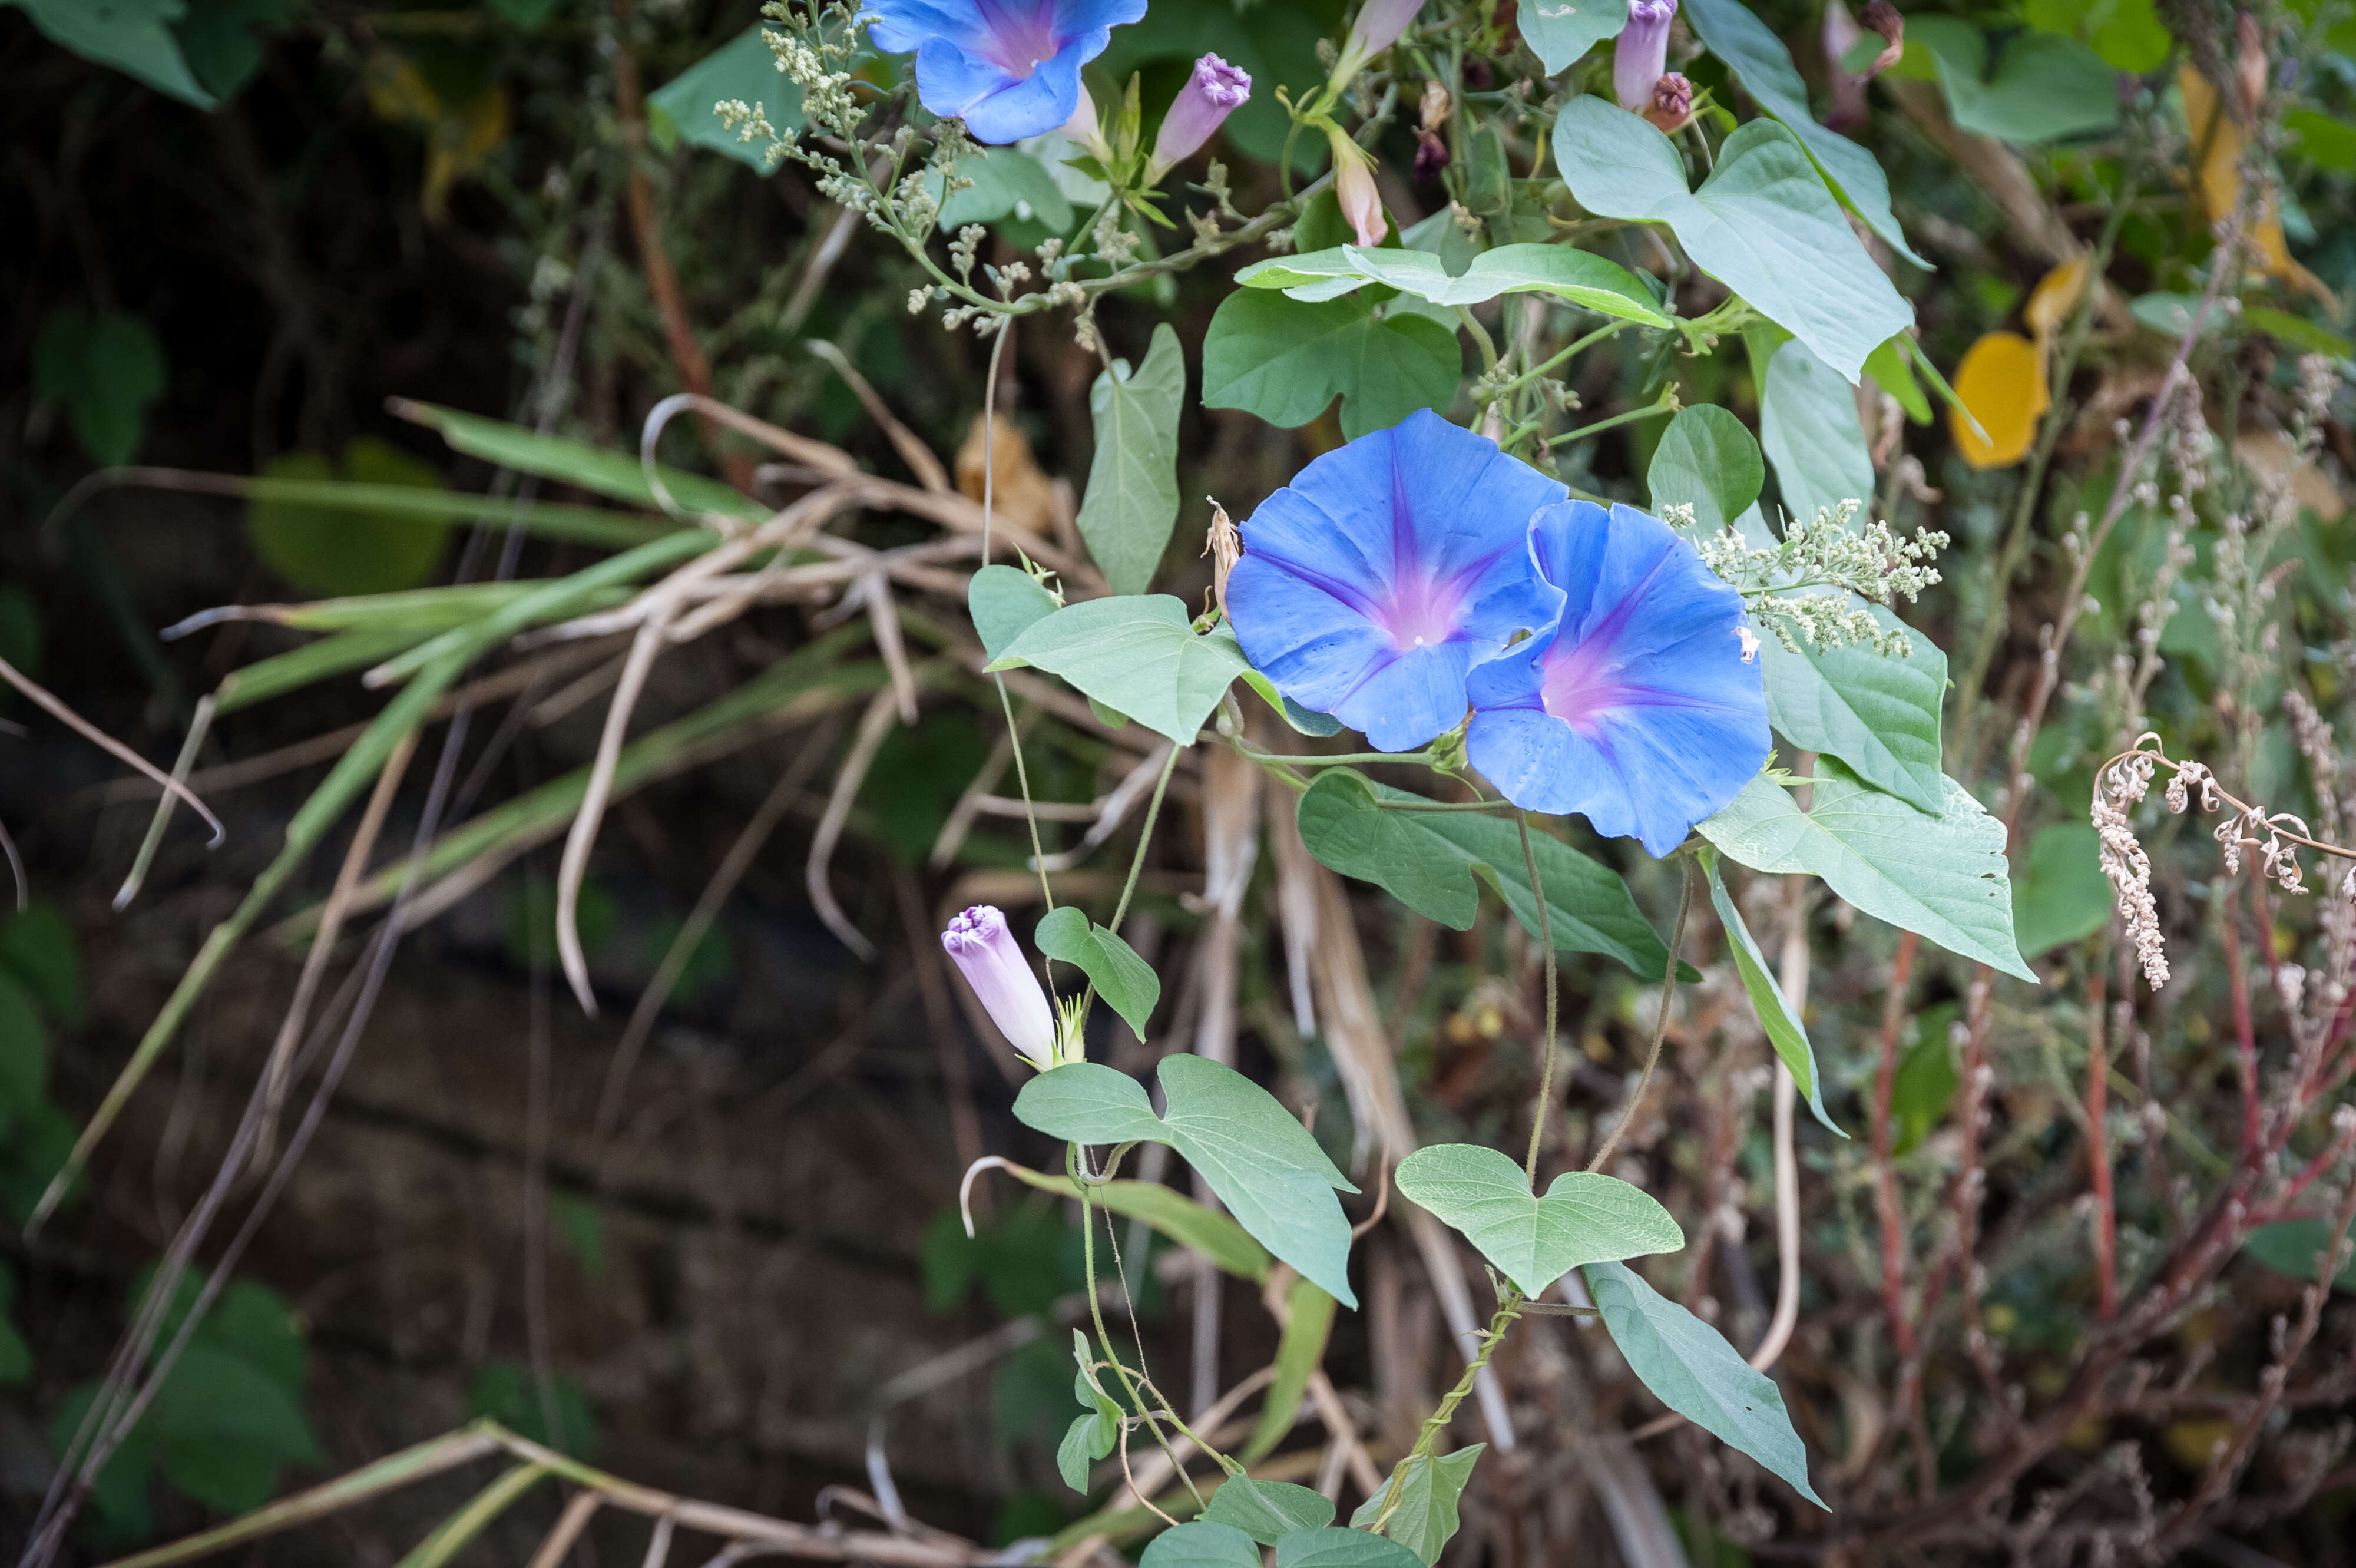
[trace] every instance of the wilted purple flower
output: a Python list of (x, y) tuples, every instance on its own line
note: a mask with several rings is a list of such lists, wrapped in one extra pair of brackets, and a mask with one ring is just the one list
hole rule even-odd
[(1413, 165), (1415, 178), (1420, 182), (1428, 182), (1437, 177), (1450, 164), (1451, 156), (1446, 144), (1434, 132), (1419, 127), (1416, 133), (1419, 144)]
[(1614, 88), (1620, 106), (1633, 113), (1642, 113), (1651, 104), (1654, 86), (1666, 70), (1666, 51), (1670, 25), (1677, 8), (1676, 0), (1629, 0), (1628, 19), (1618, 36), (1614, 61)]
[(1643, 112), (1643, 117), (1665, 134), (1673, 134), (1684, 128), (1692, 119), (1694, 92), (1690, 81), (1679, 72), (1665, 72), (1655, 82), (1649, 103)]
[(1564, 497), (1564, 489), (1483, 437), (1425, 410), (1317, 458), (1262, 504), (1243, 527), (1244, 554), (1227, 580), (1225, 603), (1245, 655), (1286, 695), (1311, 711), (1332, 714), (1385, 752), (1410, 750), (1450, 730), (1465, 716), (1467, 671), (1504, 652), (1514, 636), (1553, 623), (1561, 597), (1532, 570), (1527, 541), (1531, 516)]
[(1194, 154), (1212, 137), (1230, 113), (1248, 100), (1252, 83), (1248, 74), (1213, 54), (1205, 54), (1197, 60), (1188, 80), (1164, 116), (1158, 134), (1150, 171), (1151, 178)]
[(1056, 1017), (1037, 975), (1026, 962), (999, 908), (988, 905), (969, 907), (951, 919), (940, 940), (999, 1029), (1025, 1059), (1043, 1073), (1058, 1065)]
[(1507, 655), (1472, 670), (1467, 687), (1475, 712), (1468, 732), (1468, 758), (1510, 801), (1549, 814), (1580, 813), (1605, 836), (1634, 836), (1656, 858), (1676, 848), (1693, 826), (1731, 800), (1766, 761), (1771, 747), (1761, 670), (1746, 660), (1742, 596), (1711, 572), (1690, 545), (1660, 521), (1626, 506), (1569, 501), (1542, 510), (1528, 522), (1529, 558), (1550, 591), (1562, 594), (1558, 614)]
[(887, 53), (916, 52), (919, 96), (925, 107), (937, 116), (962, 118), (975, 141), (1001, 145), (1064, 125), (1077, 105), (1080, 67), (1106, 48), (1111, 27), (1138, 21), (1146, 12), (1146, 0), (870, 0), (870, 35), (876, 48)]

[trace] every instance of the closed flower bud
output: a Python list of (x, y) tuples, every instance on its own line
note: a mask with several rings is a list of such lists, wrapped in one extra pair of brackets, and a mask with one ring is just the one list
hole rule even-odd
[(1030, 968), (997, 907), (972, 906), (951, 919), (940, 940), (996, 1026), (1016, 1050), (1038, 1070), (1046, 1071), (1057, 1065), (1057, 1029), (1055, 1012), (1035, 972)]
[(1363, 61), (1388, 48), (1403, 34), (1421, 7), (1421, 0), (1365, 0), (1352, 26), (1344, 55)]
[(1079, 89), (1076, 106), (1062, 129), (1062, 134), (1106, 164), (1109, 164), (1113, 156), (1103, 134), (1097, 109), (1084, 83)]
[(1680, 73), (1669, 72), (1661, 76), (1654, 85), (1651, 101), (1643, 113), (1643, 117), (1665, 134), (1674, 134), (1690, 122), (1693, 113), (1693, 89), (1689, 81)]
[(1213, 54), (1205, 54), (1197, 60), (1190, 77), (1161, 124), (1149, 174), (1153, 178), (1199, 150), (1215, 133), (1228, 114), (1249, 99), (1251, 77)]
[(1665, 70), (1669, 28), (1676, 10), (1676, 0), (1629, 0), (1628, 19), (1618, 36), (1614, 61), (1614, 89), (1620, 106), (1633, 113), (1644, 113), (1651, 103), (1654, 85)]
[(1344, 165), (1337, 180), (1337, 195), (1343, 213), (1361, 247), (1377, 247), (1387, 233), (1384, 211), (1369, 164), (1353, 161)]

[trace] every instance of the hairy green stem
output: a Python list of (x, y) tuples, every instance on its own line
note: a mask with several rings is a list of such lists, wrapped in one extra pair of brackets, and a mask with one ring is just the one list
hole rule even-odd
[[(1083, 1205), (1084, 1274), (1089, 1312), (1100, 1348), (1131, 1403), (1199, 1507), (1205, 1501), (1178, 1459), (1150, 1405), (1140, 1390), (1137, 1380), (1115, 1354), (1103, 1316), (1097, 1281), (1094, 1240), (1094, 1206), (1090, 1197), (1090, 1185), (1081, 1177), (1078, 1144), (1067, 1145), (1067, 1168)], [(1171, 1421), (1206, 1454), (1215, 1452), (1188, 1430), (1164, 1401), (1163, 1407)]]
[(1513, 393), (1525, 385), (1546, 375), (1581, 351), (1610, 338), (1633, 323), (1623, 319), (1614, 321), (1576, 340), (1542, 363), (1525, 371), (1517, 376), (1490, 391), (1485, 396), (1476, 392), (1475, 402), (1488, 403)]
[(1383, 1497), (1383, 1505), (1371, 1529), (1373, 1533), (1381, 1534), (1400, 1503), (1406, 1472), (1418, 1458), (1429, 1462), (1440, 1434), (1447, 1429), (1456, 1409), (1469, 1394), (1507, 1329), (1525, 1309), (1525, 1299), (1518, 1290), (1509, 1285), (1476, 1350), (1468, 1361), (1461, 1380), (1440, 1402), (1420, 1429), (1413, 1450), (1394, 1469)]
[(1535, 856), (1526, 811), (1515, 813), (1527, 875), (1537, 911), (1545, 967), (1545, 1024), (1540, 1082), (1533, 1112), (1533, 1123), (1526, 1164), (1526, 1177), (1534, 1190), (1541, 1145), (1550, 1104), (1558, 1017), (1558, 967), (1550, 927), (1550, 914)]
[(1646, 418), (1677, 413), (1677, 406), (1673, 401), (1665, 400), (1608, 417), (1547, 439), (1545, 445), (1550, 448), (1598, 435), (1610, 429)]

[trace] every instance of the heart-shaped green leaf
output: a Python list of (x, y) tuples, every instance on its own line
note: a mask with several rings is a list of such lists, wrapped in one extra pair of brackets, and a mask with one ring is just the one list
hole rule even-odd
[(1103, 998), (1142, 1040), (1161, 992), (1160, 981), (1151, 968), (1115, 932), (1093, 923), (1078, 908), (1066, 904), (1041, 918), (1033, 935), (1037, 948), (1050, 958), (1074, 964), (1087, 974)]
[(1629, 1183), (1596, 1173), (1569, 1172), (1556, 1177), (1543, 1198), (1531, 1195), (1520, 1165), (1494, 1149), (1453, 1144), (1425, 1148), (1401, 1161), (1395, 1176), (1399, 1192), (1463, 1234), (1526, 1295), (1536, 1296), (1570, 1270), (1582, 1264), (1678, 1251), (1685, 1240), (1678, 1224), (1656, 1200)]
[(1273, 1545), (1296, 1531), (1320, 1529), (1332, 1523), (1337, 1505), (1316, 1491), (1299, 1485), (1235, 1477), (1221, 1484), (1204, 1510), (1204, 1520), (1232, 1526), (1262, 1545)]
[(1346, 1277), (1351, 1227), (1333, 1192), (1355, 1191), (1300, 1122), (1269, 1092), (1232, 1069), (1185, 1052), (1163, 1058), (1159, 1072), (1167, 1108), (1166, 1117), (1156, 1117), (1142, 1086), (1108, 1066), (1083, 1062), (1062, 1066), (1024, 1084), (1014, 1107), (1019, 1121), (1053, 1137), (1095, 1145), (1151, 1141), (1168, 1144), (1190, 1163), (1253, 1239), (1345, 1305), (1357, 1306)]

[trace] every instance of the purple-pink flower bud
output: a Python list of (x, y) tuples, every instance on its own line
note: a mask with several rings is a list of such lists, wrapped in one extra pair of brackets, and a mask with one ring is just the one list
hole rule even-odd
[(1390, 47), (1406, 30), (1421, 7), (1422, 0), (1365, 0), (1352, 26), (1344, 52), (1347, 57), (1363, 62)]
[(1670, 24), (1677, 9), (1676, 0), (1629, 0), (1628, 19), (1618, 36), (1614, 61), (1614, 88), (1622, 108), (1642, 113), (1652, 102), (1654, 86), (1666, 70), (1666, 53)]
[(952, 958), (987, 1012), (1015, 1049), (1042, 1072), (1057, 1065), (1057, 1031), (1055, 1015), (1037, 975), (1031, 970), (997, 907), (972, 906), (953, 918), (940, 938), (944, 949)]
[(1159, 129), (1151, 166), (1156, 175), (1193, 156), (1212, 137), (1230, 113), (1248, 101), (1252, 87), (1249, 74), (1212, 54), (1205, 54), (1197, 60), (1188, 80), (1171, 106)]

